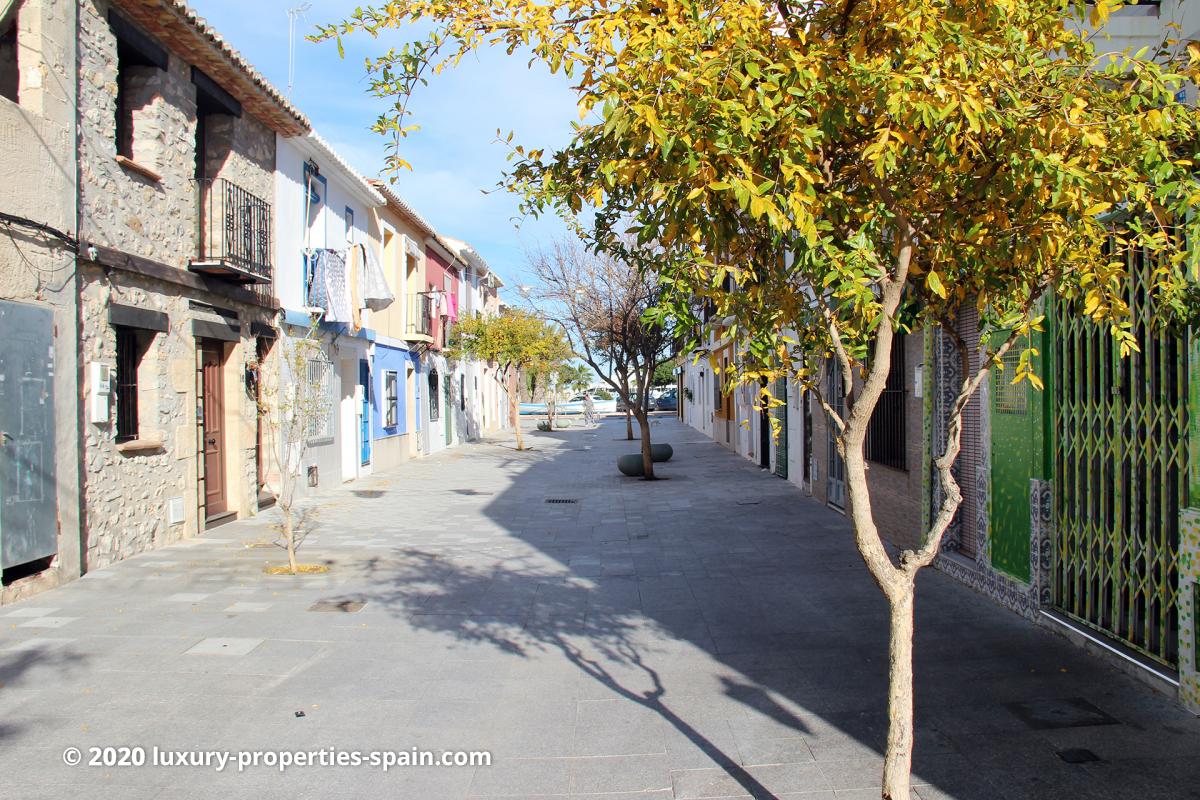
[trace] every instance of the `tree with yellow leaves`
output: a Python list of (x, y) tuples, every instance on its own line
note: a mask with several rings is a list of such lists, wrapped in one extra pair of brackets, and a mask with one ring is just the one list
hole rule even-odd
[[(1194, 171), (1198, 119), (1179, 93), (1196, 76), (1197, 48), (1168, 42), (1153, 52), (1098, 55), (1094, 38), (1120, 0), (833, 0), (826, 2), (712, 0), (398, 0), (363, 10), (320, 33), (329, 38), (431, 22), (424, 39), (367, 62), (373, 90), (396, 101), (376, 127), (395, 136), (391, 165), (398, 168), (410, 94), (434, 74), (481, 47), (523, 51), (574, 80), (581, 118), (569, 143), (551, 153), (516, 145), (505, 186), (522, 194), (528, 212), (594, 210), (599, 248), (620, 253), (627, 232), (668, 252), (659, 275), (672, 299), (658, 309), (684, 329), (697, 325), (696, 299), (707, 299), (746, 351), (738, 377), (753, 383), (787, 374), (814, 387), (827, 363), (842, 375), (843, 403), (822, 403), (845, 462), (849, 512), (858, 549), (891, 608), (889, 727), (882, 797), (908, 800), (913, 741), (912, 640), (915, 577), (935, 556), (962, 497), (951, 470), (959, 451), (962, 412), (990, 369), (1015, 345), (1021, 354), (1012, 379), (1038, 383), (1030, 334), (1041, 327), (1046, 297), (1109, 328), (1125, 354), (1137, 347), (1125, 294), (1127, 249), (1139, 249), (1155, 260), (1153, 295), (1159, 325), (1190, 318), (1190, 268), (1184, 247), (1192, 204), (1200, 197)], [(893, 337), (902, 326), (938, 327), (959, 344), (963, 376), (948, 419), (948, 446), (934, 461), (943, 496), (919, 547), (891, 556), (879, 534), (867, 482), (864, 447), (868, 423), (887, 381)], [(956, 326), (965, 308), (978, 309), (986, 351), (976, 370)]]

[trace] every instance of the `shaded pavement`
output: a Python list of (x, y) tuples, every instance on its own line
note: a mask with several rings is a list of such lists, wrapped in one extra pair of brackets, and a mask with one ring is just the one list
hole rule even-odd
[[(614, 458), (631, 448), (616, 417), (593, 429), (529, 434), (533, 452), (517, 453), (504, 441), (466, 445), (323, 494), (313, 509), (314, 530), (301, 552), (302, 561), (329, 565), (324, 575), (268, 577), (262, 567), (285, 560), (270, 544), (274, 514), (224, 526), (201, 538), (138, 557), (0, 611), (0, 797), (60, 798), (75, 790), (90, 798), (471, 798), (736, 798), (877, 799), (886, 723), (886, 607), (855, 552), (845, 519), (669, 417), (661, 417), (654, 436), (675, 446), (675, 458), (660, 471), (671, 480), (649, 483), (618, 476)], [(1200, 798), (1200, 722), (1163, 697), (930, 569), (918, 582), (916, 795), (923, 800)], [(478, 750), (492, 753), (491, 767), (310, 767), (237, 769), (67, 766), (63, 749), (120, 745), (177, 750)]]

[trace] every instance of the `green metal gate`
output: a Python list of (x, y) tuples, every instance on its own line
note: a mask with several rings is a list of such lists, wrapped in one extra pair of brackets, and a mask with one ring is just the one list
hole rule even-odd
[(1180, 335), (1152, 328), (1149, 292), (1151, 265), (1140, 250), (1127, 257), (1132, 279), (1129, 300), (1141, 352), (1122, 359), (1108, 329), (1080, 319), (1079, 313), (1056, 313), (1052, 341), (1054, 378), (1052, 382), (1055, 506), (1053, 604), (1062, 612), (1125, 643), (1154, 660), (1173, 667), (1177, 660), (1179, 511), (1186, 504), (1188, 437), (1186, 342)]

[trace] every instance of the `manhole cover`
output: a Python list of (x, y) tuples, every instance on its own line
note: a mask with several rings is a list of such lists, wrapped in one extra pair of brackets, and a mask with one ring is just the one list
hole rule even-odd
[(578, 503), (578, 499), (566, 498), (548, 498), (544, 501), (549, 504), (574, 504)]
[(384, 492), (380, 490), (352, 490), (352, 494), (361, 498), (372, 499), (376, 499), (383, 496)]
[(1007, 708), (1031, 728), (1036, 729), (1055, 729), (1120, 724), (1117, 720), (1082, 698), (1039, 700), (1007, 704)]
[(347, 598), (345, 599), (322, 599), (313, 604), (308, 610), (315, 612), (330, 612), (353, 613), (360, 611), (365, 605), (365, 601)]
[(1079, 764), (1100, 761), (1099, 757), (1090, 750), (1081, 748), (1073, 748), (1060, 751), (1056, 753), (1063, 761), (1069, 764)]

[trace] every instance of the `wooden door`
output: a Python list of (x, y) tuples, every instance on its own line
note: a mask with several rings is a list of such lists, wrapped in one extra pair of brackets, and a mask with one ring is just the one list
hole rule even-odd
[(224, 394), (223, 381), (224, 347), (220, 341), (202, 340), (202, 426), (205, 487), (205, 508), (207, 517), (212, 517), (226, 512), (227, 508), (224, 456)]

